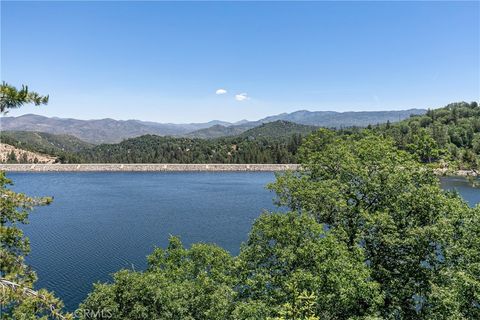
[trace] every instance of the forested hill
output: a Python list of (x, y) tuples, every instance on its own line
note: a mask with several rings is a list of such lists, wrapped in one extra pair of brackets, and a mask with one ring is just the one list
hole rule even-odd
[(449, 164), (452, 167), (464, 169), (479, 169), (480, 163), (480, 108), (477, 102), (460, 102), (450, 104), (443, 108), (438, 109), (428, 110), (425, 115), (415, 116), (395, 124), (389, 123), (373, 127), (373, 131), (393, 138), (400, 149), (406, 150), (417, 156), (420, 161), (427, 163), (434, 163), (440, 166)]
[[(0, 142), (12, 146), (21, 150), (48, 155), (56, 158), (58, 162), (74, 163), (81, 162), (79, 153), (83, 150), (93, 147), (93, 145), (77, 138), (75, 136), (59, 134), (60, 135), (42, 132), (20, 131), (2, 131), (0, 134)], [(15, 161), (23, 162), (20, 157)]]
[(295, 134), (306, 135), (318, 129), (318, 127), (309, 125), (304, 125), (286, 121), (280, 120), (276, 121), (262, 124), (258, 126), (248, 130), (244, 132), (239, 135), (240, 137), (255, 138), (280, 138), (289, 137)]
[(75, 152), (94, 146), (71, 135), (53, 134), (42, 132), (20, 131), (2, 131), (0, 134), (0, 140), (4, 143), (9, 144), (22, 149), (32, 149), (33, 151), (50, 154), (61, 151), (70, 152)]
[(200, 138), (204, 139), (215, 138), (230, 136), (235, 136), (251, 128), (251, 125), (247, 123), (248, 124), (226, 126), (218, 124), (211, 127), (202, 129), (189, 133), (184, 136), (191, 138)]
[(238, 137), (213, 139), (181, 138), (164, 137), (152, 135), (147, 135), (126, 140), (118, 144), (103, 144), (90, 149), (84, 150), (78, 154), (84, 162), (91, 163), (294, 163), (297, 150), (303, 137), (297, 134), (290, 137), (275, 138), (263, 138), (255, 139), (244, 137)]

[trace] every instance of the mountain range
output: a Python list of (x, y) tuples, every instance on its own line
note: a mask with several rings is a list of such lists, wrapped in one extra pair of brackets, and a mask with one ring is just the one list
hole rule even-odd
[(250, 129), (267, 123), (281, 120), (310, 126), (336, 128), (357, 126), (362, 127), (379, 123), (396, 122), (407, 118), (412, 115), (426, 114), (426, 109), (408, 109), (410, 110), (390, 111), (335, 112), (331, 111), (311, 111), (303, 110), (271, 116), (255, 121), (244, 120), (233, 123), (216, 120), (203, 123), (189, 123), (181, 124), (152, 122), (136, 120), (116, 120), (112, 119), (82, 120), (66, 118), (48, 117), (32, 114), (28, 114), (16, 117), (0, 117), (0, 130), (5, 131), (32, 131), (56, 134), (65, 134), (74, 136), (86, 142), (95, 144), (108, 143), (117, 143), (125, 139), (148, 134), (164, 136), (170, 136), (200, 138), (212, 138), (238, 135)]

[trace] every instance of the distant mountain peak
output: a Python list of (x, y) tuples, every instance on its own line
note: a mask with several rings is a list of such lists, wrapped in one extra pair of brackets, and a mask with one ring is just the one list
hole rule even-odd
[(16, 117), (4, 117), (0, 118), (2, 130), (21, 131), (36, 131), (57, 134), (69, 134), (90, 143), (116, 143), (128, 138), (149, 134), (164, 136), (183, 136), (207, 138), (236, 135), (262, 124), (281, 120), (287, 122), (310, 126), (335, 128), (357, 126), (365, 126), (372, 124), (400, 121), (412, 115), (424, 114), (427, 110), (421, 109), (408, 109), (410, 110), (388, 111), (338, 112), (330, 111), (316, 111), (300, 110), (290, 113), (283, 113), (271, 116), (255, 121), (243, 120), (233, 123), (217, 120), (201, 123), (188, 123), (182, 124), (153, 122), (137, 120), (117, 120), (109, 118), (92, 120), (69, 119), (54, 117), (48, 117), (32, 114), (27, 114)]

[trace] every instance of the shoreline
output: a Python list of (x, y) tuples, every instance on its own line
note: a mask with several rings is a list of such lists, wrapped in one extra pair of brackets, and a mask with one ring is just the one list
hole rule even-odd
[(443, 176), (450, 176), (469, 177), (477, 177), (480, 175), (474, 170), (451, 170), (439, 168), (435, 169), (433, 169), (433, 171), (436, 175)]

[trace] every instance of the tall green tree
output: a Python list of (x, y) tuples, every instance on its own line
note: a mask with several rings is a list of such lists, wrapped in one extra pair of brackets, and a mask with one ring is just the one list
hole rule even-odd
[[(243, 305), (263, 305), (262, 312), (268, 311), (268, 316), (281, 316), (286, 309), (292, 312), (300, 307), (301, 293), (309, 293), (315, 297), (311, 301), (310, 316), (314, 315), (324, 319), (346, 319), (376, 315), (379, 307), (383, 302), (378, 283), (372, 281), (370, 271), (364, 263), (365, 258), (360, 250), (351, 250), (331, 232), (325, 230), (325, 226), (317, 222), (309, 215), (292, 212), (288, 213), (263, 214), (253, 225), (248, 241), (243, 245), (237, 260), (239, 281), (238, 296)], [(254, 319), (262, 319), (261, 314)]]
[(123, 270), (115, 273), (113, 284), (96, 284), (94, 290), (76, 312), (83, 319), (99, 319), (110, 318), (119, 320), (156, 319), (228, 319), (232, 311), (234, 294), (233, 289), (234, 282), (233, 259), (226, 251), (214, 245), (200, 244), (194, 244), (191, 249), (185, 249), (179, 239), (171, 236), (169, 246), (165, 249), (157, 248), (152, 255), (148, 257), (149, 266), (146, 272), (137, 272), (129, 270)]
[[(460, 229), (451, 226), (460, 226), (464, 212), (474, 212), (458, 196), (447, 194), (441, 190), (438, 180), (430, 170), (419, 163), (409, 154), (396, 148), (393, 140), (365, 133), (340, 137), (327, 130), (321, 130), (306, 139), (300, 151), (303, 170), (282, 175), (270, 187), (277, 192), (279, 204), (313, 216), (318, 222), (328, 225), (334, 234), (353, 251), (361, 249), (365, 256), (364, 262), (369, 266), (373, 280), (379, 283), (384, 297), (381, 314), (385, 319), (430, 319), (436, 307), (434, 296), (442, 274), (449, 271), (455, 261), (445, 259), (445, 253), (453, 247), (459, 246)], [(464, 296), (463, 305), (475, 305), (476, 301)], [(476, 255), (480, 252), (472, 250)]]
[(429, 300), (425, 301), (427, 306), (426, 310), (429, 317), (437, 319), (480, 319), (480, 313), (480, 205), (475, 208), (461, 212), (456, 218), (448, 227), (454, 229), (454, 241), (451, 241), (451, 245), (445, 248), (442, 258), (449, 267), (441, 269), (436, 280), (432, 285), (432, 293)]

